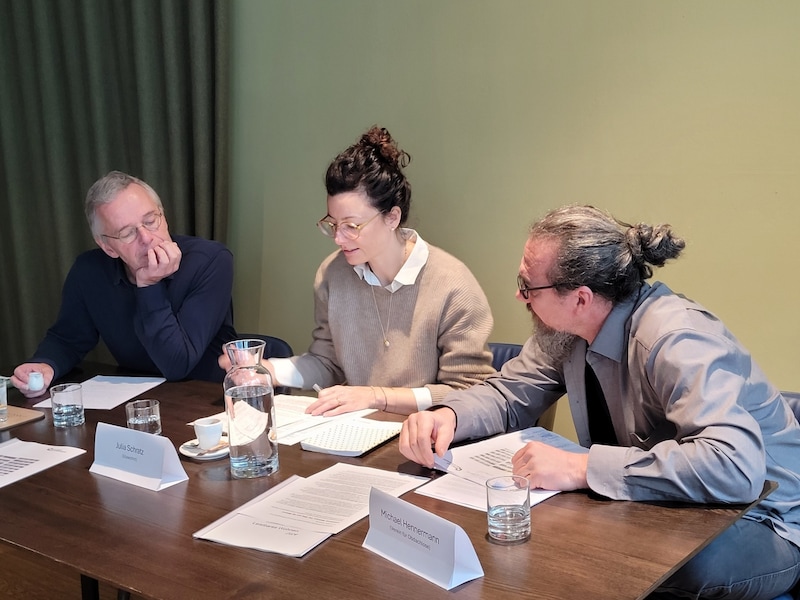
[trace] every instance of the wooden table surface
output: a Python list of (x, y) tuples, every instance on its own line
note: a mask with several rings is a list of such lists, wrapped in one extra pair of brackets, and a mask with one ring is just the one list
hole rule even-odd
[[(680, 507), (597, 499), (585, 493), (562, 493), (532, 508), (532, 541), (516, 546), (499, 546), (486, 540), (486, 514), (410, 492), (402, 498), (461, 526), (469, 534), (486, 575), (448, 592), (362, 547), (369, 523), (365, 518), (298, 559), (192, 539), (193, 533), (295, 473), (306, 477), (340, 461), (429, 476), (433, 473), (404, 459), (394, 440), (361, 458), (340, 458), (301, 450), (299, 446), (279, 446), (280, 471), (272, 476), (251, 480), (232, 480), (227, 459), (200, 463), (181, 457), (190, 480), (156, 492), (90, 473), (97, 421), (125, 426), (124, 404), (110, 411), (87, 410), (85, 426), (55, 430), (49, 408), (44, 419), (0, 434), (0, 442), (13, 437), (23, 440), (85, 448), (86, 454), (0, 489), (1, 540), (72, 568), (78, 573), (146, 598), (341, 598), (364, 599), (387, 598), (513, 598), (618, 600), (640, 598), (741, 515), (745, 507)], [(221, 385), (202, 382), (165, 383), (143, 395), (161, 400), (162, 432), (176, 447), (195, 436), (186, 422), (223, 410)], [(13, 404), (32, 406), (13, 390), (9, 395)]]

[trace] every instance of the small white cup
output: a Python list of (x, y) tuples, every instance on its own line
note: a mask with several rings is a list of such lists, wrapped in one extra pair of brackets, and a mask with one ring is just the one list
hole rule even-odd
[(206, 417), (194, 421), (194, 429), (196, 437), (198, 441), (198, 445), (201, 450), (208, 450), (219, 444), (223, 433), (223, 423), (219, 418), (213, 417)]
[(44, 381), (42, 373), (35, 371), (31, 371), (28, 375), (28, 387), (29, 391), (40, 391), (44, 389)]

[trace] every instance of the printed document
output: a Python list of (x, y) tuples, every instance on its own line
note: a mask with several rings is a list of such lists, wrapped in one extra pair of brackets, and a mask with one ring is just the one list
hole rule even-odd
[[(435, 456), (435, 468), (449, 474), (433, 481), (418, 490), (417, 493), (440, 499), (479, 510), (486, 510), (485, 483), (488, 478), (512, 473), (511, 459), (516, 452), (529, 441), (539, 441), (567, 451), (585, 453), (587, 449), (555, 433), (540, 427), (533, 427), (524, 430), (496, 436), (482, 441), (449, 449), (444, 457)], [(557, 491), (532, 489), (530, 493), (531, 506), (556, 494)]]
[(374, 487), (396, 497), (426, 482), (427, 478), (339, 463), (308, 478), (294, 476), (193, 535), (197, 537), (230, 545), (246, 547), (293, 556), (301, 556), (326, 539), (368, 515), (370, 489)]
[[(276, 427), (277, 425), (277, 440), (280, 444), (292, 445), (320, 434), (338, 423), (355, 419), (377, 412), (373, 409), (368, 409), (346, 413), (332, 417), (315, 416), (304, 412), (317, 398), (308, 396), (279, 394), (274, 396)], [(228, 433), (228, 419), (225, 411), (211, 416), (223, 420), (224, 432)], [(193, 422), (186, 424), (192, 426)]]
[(374, 409), (367, 409), (346, 413), (332, 417), (316, 416), (305, 413), (306, 408), (316, 401), (315, 397), (288, 395), (276, 395), (275, 400), (278, 443), (286, 445), (292, 445), (309, 438), (320, 434), (337, 423), (354, 419), (373, 413)]
[(13, 483), (86, 452), (80, 448), (65, 446), (54, 446), (31, 442), (24, 442), (13, 438), (0, 444), (0, 487)]

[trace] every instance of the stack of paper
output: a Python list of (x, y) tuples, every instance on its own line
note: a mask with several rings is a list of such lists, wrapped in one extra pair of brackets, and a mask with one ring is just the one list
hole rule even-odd
[(337, 533), (369, 514), (369, 490), (374, 487), (396, 497), (424, 483), (428, 479), (366, 467), (338, 464), (307, 478), (294, 476), (192, 535), (195, 537), (230, 545), (300, 557), (333, 534)]

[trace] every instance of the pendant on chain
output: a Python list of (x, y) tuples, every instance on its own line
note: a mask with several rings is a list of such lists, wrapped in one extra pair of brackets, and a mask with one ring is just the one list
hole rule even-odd
[(377, 301), (375, 295), (374, 286), (370, 286), (371, 288), (377, 318), (378, 318), (385, 348), (390, 348), (390, 343), (388, 339), (387, 332), (389, 329), (391, 315), (391, 311), (393, 296), (393, 294), (390, 295), (389, 300), (389, 304), (387, 318), (387, 323), (385, 329), (384, 327), (379, 310), (378, 311)]

